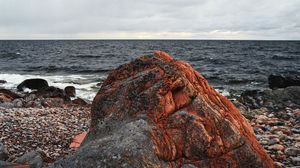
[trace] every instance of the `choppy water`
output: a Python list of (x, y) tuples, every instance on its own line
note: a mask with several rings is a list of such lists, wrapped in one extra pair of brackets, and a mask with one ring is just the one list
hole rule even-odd
[(188, 62), (205, 77), (206, 77), (211, 84), (225, 94), (237, 92), (247, 89), (262, 89), (267, 87), (267, 76), (272, 73), (291, 74), (300, 73), (300, 41), (221, 41), (169, 40), (165, 41), (161, 40), (69, 40), (67, 41), (59, 40), (57, 41), (0, 41), (0, 80), (6, 80), (8, 83), (0, 85), (0, 87), (13, 88), (24, 79), (35, 77), (39, 77), (47, 79), (50, 84), (62, 88), (67, 85), (73, 85), (78, 88), (78, 94), (85, 98), (92, 99), (98, 89), (95, 85), (103, 80), (111, 70), (122, 64), (130, 61), (142, 55), (150, 54), (155, 50), (160, 50), (167, 51), (176, 58), (184, 60)]

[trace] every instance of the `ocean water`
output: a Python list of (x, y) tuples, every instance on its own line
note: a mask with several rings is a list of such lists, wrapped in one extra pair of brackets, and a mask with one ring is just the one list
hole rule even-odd
[(244, 41), (196, 40), (70, 40), (30, 41), (0, 41), (0, 80), (7, 80), (6, 84), (0, 84), (0, 87), (11, 89), (15, 89), (17, 85), (25, 79), (32, 78), (43, 78), (47, 80), (49, 84), (63, 89), (65, 86), (72, 85), (76, 87), (78, 96), (92, 100), (99, 88), (97, 85), (103, 81), (111, 70), (140, 56), (150, 54), (155, 50), (162, 50), (167, 52), (177, 59), (185, 60), (189, 63), (207, 79), (209, 83), (225, 96), (232, 96), (237, 95), (242, 91), (248, 89), (263, 89), (267, 88), (267, 77), (271, 74), (300, 74), (300, 41)]

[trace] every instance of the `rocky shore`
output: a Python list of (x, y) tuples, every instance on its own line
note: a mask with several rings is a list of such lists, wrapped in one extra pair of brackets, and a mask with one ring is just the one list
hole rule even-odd
[[(300, 166), (300, 94), (299, 77), (269, 76), (269, 83), (271, 89), (261, 90), (247, 90), (236, 100), (232, 101), (239, 111), (226, 99), (211, 89), (205, 79), (194, 71), (190, 66), (183, 62), (175, 60), (167, 54), (162, 52), (156, 52), (153, 57), (143, 57), (132, 62), (121, 66), (110, 74), (98, 93), (91, 109), (91, 102), (78, 98), (73, 98), (76, 94), (76, 88), (70, 86), (63, 90), (49, 86), (45, 80), (37, 79), (22, 82), (16, 90), (0, 89), (0, 167), (20, 165), (34, 167), (79, 167), (106, 166), (135, 167), (144, 166), (153, 167), (157, 166), (182, 167), (220, 166), (229, 167), (233, 166), (278, 167), (295, 167)], [(73, 138), (77, 135), (90, 129), (90, 131), (79, 149), (70, 148)], [(26, 93), (30, 89), (31, 93)]]
[[(90, 102), (79, 98), (75, 98), (76, 95), (75, 88), (71, 86), (67, 87), (63, 90), (48, 85), (46, 80), (38, 79), (28, 80), (19, 85), (18, 91), (13, 91), (0, 88), (0, 167), (19, 164), (24, 165), (28, 164), (32, 167), (38, 167), (45, 166), (67, 155), (72, 154), (75, 150), (74, 148), (70, 148), (70, 144), (76, 135), (88, 130), (90, 121)], [(32, 87), (30, 93), (23, 92), (30, 88), (28, 87)], [(28, 82), (33, 82), (35, 89)], [(25, 84), (24, 89), (21, 86)]]

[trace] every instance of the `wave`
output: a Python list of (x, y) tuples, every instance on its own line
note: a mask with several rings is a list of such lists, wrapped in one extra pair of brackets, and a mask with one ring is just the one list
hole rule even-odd
[(0, 84), (0, 88), (1, 87), (12, 90), (16, 90), (17, 85), (18, 85), (23, 81), (26, 79), (37, 78), (41, 78), (47, 80), (50, 86), (54, 86), (63, 89), (67, 86), (74, 86), (76, 89), (76, 93), (78, 97), (83, 98), (88, 100), (92, 100), (99, 89), (99, 83), (101, 84), (106, 78), (108, 76), (102, 75), (97, 76), (95, 75), (53, 75), (49, 76), (39, 75), (31, 75), (11, 74), (0, 74), (0, 80), (4, 80), (8, 83)]

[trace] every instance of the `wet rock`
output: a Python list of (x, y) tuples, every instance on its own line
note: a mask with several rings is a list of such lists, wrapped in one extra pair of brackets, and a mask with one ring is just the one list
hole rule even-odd
[(0, 160), (2, 161), (6, 161), (9, 157), (8, 152), (6, 148), (3, 143), (0, 142)]
[(50, 87), (44, 88), (36, 92), (32, 92), (38, 97), (49, 98), (61, 98), (65, 100), (63, 101), (71, 101), (70, 97), (66, 95), (66, 92), (65, 94), (64, 90), (51, 86)]
[(0, 80), (0, 84), (3, 84), (8, 82), (4, 80)]
[(260, 91), (256, 90), (252, 91), (246, 91), (243, 93), (241, 95), (238, 99), (239, 101), (248, 107), (252, 109), (258, 109), (256, 108), (266, 107), (271, 110), (278, 111), (281, 109), (285, 109), (286, 107), (299, 108), (300, 106), (300, 86), (289, 86), (291, 87), (282, 88), (274, 90), (268, 90)]
[(157, 52), (152, 56), (144, 56), (128, 64), (123, 65), (111, 72), (101, 87), (92, 104), (92, 113), (91, 130), (76, 153), (51, 165), (51, 167), (166, 167), (224, 167), (250, 167), (254, 165), (258, 167), (274, 167), (274, 163), (257, 141), (250, 125), (229, 100), (221, 95), (211, 87), (205, 79), (188, 64), (174, 59), (164, 52)]
[(34, 90), (40, 90), (48, 87), (49, 86), (47, 81), (43, 79), (35, 78), (37, 79), (27, 79), (22, 82), (22, 83), (17, 86), (18, 91), (22, 91), (25, 89), (23, 88), (28, 88)]
[(300, 86), (300, 76), (296, 75), (271, 75), (268, 77), (269, 87), (272, 89), (281, 88), (285, 88), (291, 86)]
[(19, 158), (16, 158), (18, 159), (14, 162), (21, 164), (27, 164), (31, 167), (29, 168), (42, 168), (43, 164), (43, 162), (41, 154), (38, 152), (32, 151), (34, 152), (31, 152), (27, 153)]
[(66, 95), (70, 97), (75, 97), (76, 95), (76, 90), (74, 86), (67, 86), (67, 88), (66, 86), (64, 90), (66, 94)]

